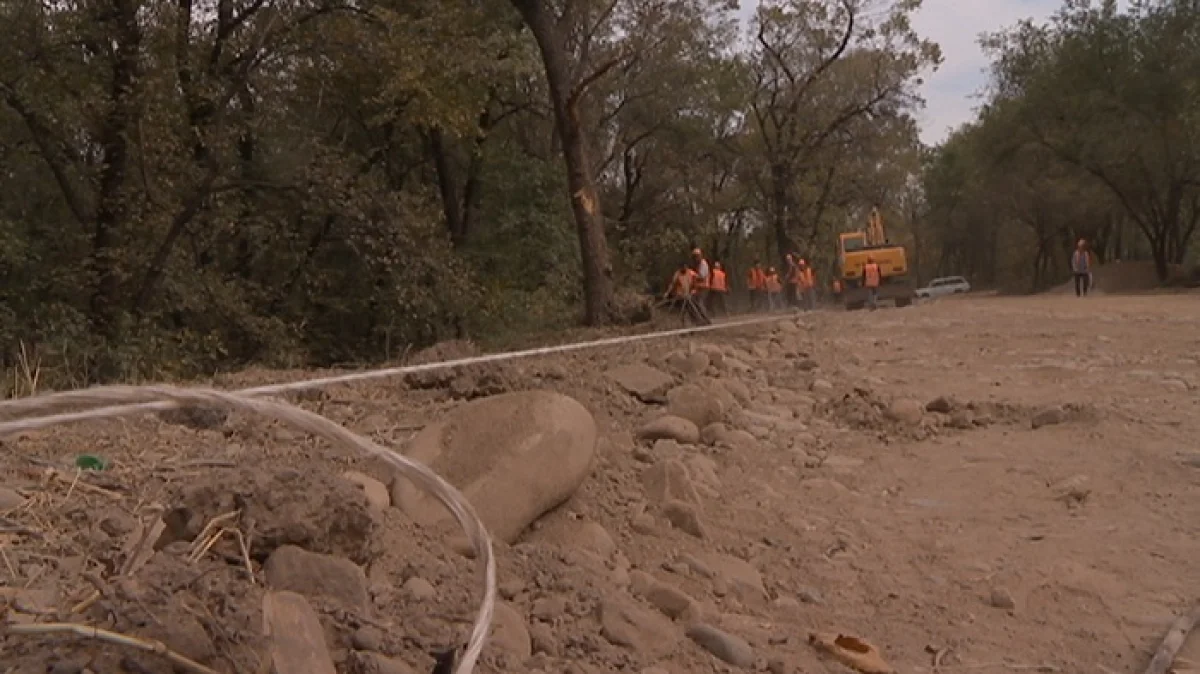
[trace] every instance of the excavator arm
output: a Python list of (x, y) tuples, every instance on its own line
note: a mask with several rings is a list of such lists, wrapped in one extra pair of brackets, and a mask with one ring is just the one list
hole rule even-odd
[(886, 235), (881, 215), (877, 207), (873, 207), (870, 213), (866, 234), (867, 246), (880, 246), (887, 243)]

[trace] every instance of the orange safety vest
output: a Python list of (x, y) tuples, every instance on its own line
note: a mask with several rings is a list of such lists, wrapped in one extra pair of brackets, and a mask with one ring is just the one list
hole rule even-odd
[(766, 283), (766, 274), (764, 270), (760, 268), (751, 268), (749, 276), (749, 286), (750, 290), (761, 290), (765, 289)]
[(879, 287), (881, 279), (881, 272), (877, 263), (869, 263), (864, 266), (864, 285), (869, 288), (875, 288)]
[(803, 269), (799, 271), (799, 283), (802, 288), (807, 289), (812, 289), (815, 284), (815, 275), (811, 268), (811, 267)]
[(722, 269), (715, 269), (711, 271), (711, 289), (717, 292), (727, 292), (726, 272)]
[(778, 274), (770, 274), (765, 277), (765, 287), (768, 292), (780, 292), (782, 288)]

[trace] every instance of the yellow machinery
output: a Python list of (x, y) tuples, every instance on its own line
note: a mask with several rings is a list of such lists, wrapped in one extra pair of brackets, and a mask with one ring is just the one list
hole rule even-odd
[(863, 269), (869, 257), (880, 267), (881, 279), (878, 295), (879, 300), (892, 299), (897, 307), (909, 306), (913, 301), (915, 293), (910, 280), (905, 250), (902, 246), (891, 244), (887, 239), (881, 215), (878, 208), (872, 208), (865, 231), (846, 232), (839, 235), (837, 255), (838, 266), (837, 275), (843, 283), (842, 300), (848, 310), (862, 309), (867, 299), (867, 292), (863, 284)]

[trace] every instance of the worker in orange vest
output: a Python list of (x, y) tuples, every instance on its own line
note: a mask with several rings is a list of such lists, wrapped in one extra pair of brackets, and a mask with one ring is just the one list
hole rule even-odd
[(767, 298), (767, 307), (768, 311), (773, 311), (783, 306), (782, 301), (782, 294), (783, 286), (779, 276), (774, 267), (769, 267), (764, 278), (764, 286)]
[(1076, 297), (1086, 297), (1090, 289), (1092, 277), (1091, 268), (1091, 257), (1087, 247), (1086, 239), (1079, 239), (1076, 248), (1071, 257), (1071, 267), (1073, 274)]
[(669, 285), (665, 298), (675, 306), (680, 309), (685, 317), (689, 317), (699, 324), (705, 325), (711, 322), (707, 315), (695, 300), (694, 296), (697, 273), (686, 261), (674, 274)]
[(804, 259), (799, 259), (797, 265), (797, 283), (801, 305), (807, 311), (815, 310), (816, 306), (816, 294), (815, 287), (816, 281), (815, 274), (813, 270)]
[(714, 261), (712, 266), (707, 308), (710, 315), (715, 315), (718, 307), (723, 314), (728, 315), (726, 300), (728, 292), (728, 286), (727, 275), (722, 264), (718, 261)]
[(878, 304), (878, 292), (881, 282), (881, 271), (879, 265), (875, 263), (872, 257), (868, 257), (863, 270), (863, 282), (868, 294), (868, 306), (873, 310), (877, 309)]
[(766, 275), (759, 261), (755, 260), (747, 275), (747, 285), (749, 292), (750, 311), (757, 310), (763, 302), (765, 290)]

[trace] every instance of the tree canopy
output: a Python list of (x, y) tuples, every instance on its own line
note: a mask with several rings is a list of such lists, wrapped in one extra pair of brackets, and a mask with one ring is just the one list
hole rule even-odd
[(1101, 261), (1151, 259), (1160, 280), (1167, 281), (1173, 267), (1190, 261), (1190, 246), (1200, 218), (1200, 5), (1193, 0), (1135, 0), (1125, 12), (1113, 1), (1068, 0), (1048, 23), (1025, 22), (981, 40), (993, 58), (991, 85), (977, 118), (927, 155), (919, 192), (925, 255), (935, 272), (968, 273), (983, 282), (1015, 290), (1037, 290), (1062, 281), (1068, 272), (1069, 250), (1083, 237)]
[[(623, 297), (658, 287), (693, 245), (726, 262), (736, 276), (754, 258), (773, 260), (794, 247), (829, 265), (836, 232), (859, 223), (873, 204), (899, 217), (922, 158), (914, 115), (922, 104), (915, 87), (940, 58), (936, 46), (914, 34), (909, 20), (920, 0), (768, 0), (745, 27), (728, 0), (512, 0), (509, 4), (428, 0), (98, 0), (51, 3), (11, 0), (0, 5), (10, 38), (0, 44), (0, 306), (0, 339), (8, 362), (30, 352), (71, 383), (203, 373), (254, 361), (275, 365), (322, 365), (396, 358), (407, 349), (454, 337), (481, 339), (578, 323), (602, 324), (629, 319)], [(1149, 207), (1157, 191), (1125, 195), (1150, 232), (1166, 225)], [(1078, 152), (1068, 128), (1054, 128), (1046, 154)], [(1165, 228), (1163, 246), (1173, 254), (1183, 242)]]

